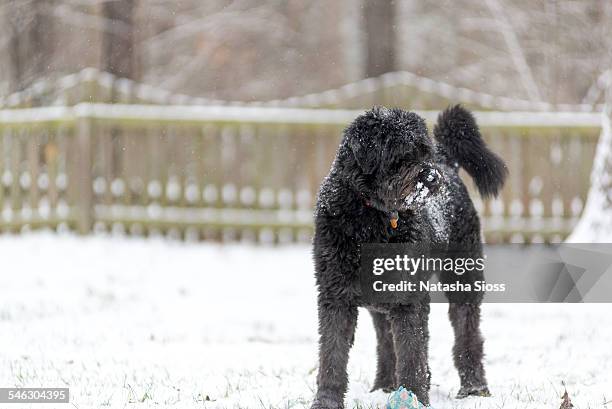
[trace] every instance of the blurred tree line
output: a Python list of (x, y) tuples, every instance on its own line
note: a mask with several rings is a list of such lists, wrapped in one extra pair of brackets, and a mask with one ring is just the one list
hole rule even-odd
[(71, 73), (90, 66), (181, 93), (214, 98), (240, 100), (265, 100), (320, 91), (390, 71), (405, 70), (424, 76), (492, 94), (557, 103), (580, 103), (602, 72), (609, 68), (612, 44), (612, 0), (461, 0), (439, 1), (409, 0), (181, 0), (3, 0), (0, 4), (0, 94), (5, 95), (25, 88), (38, 79)]

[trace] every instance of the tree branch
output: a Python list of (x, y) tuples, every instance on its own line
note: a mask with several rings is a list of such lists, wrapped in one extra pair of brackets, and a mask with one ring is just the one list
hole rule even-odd
[(541, 95), (538, 87), (535, 81), (530, 67), (527, 62), (523, 51), (519, 43), (516, 33), (510, 24), (504, 12), (499, 0), (486, 0), (487, 5), (494, 17), (498, 22), (500, 26), (500, 30), (510, 53), (515, 66), (521, 78), (524, 87), (531, 101), (537, 102), (541, 101)]

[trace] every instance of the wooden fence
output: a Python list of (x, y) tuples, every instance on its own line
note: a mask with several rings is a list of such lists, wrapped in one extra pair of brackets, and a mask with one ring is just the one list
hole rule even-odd
[[(134, 235), (161, 235), (196, 240), (275, 242), (308, 241), (312, 232), (312, 208), (319, 183), (330, 167), (342, 130), (361, 111), (259, 107), (122, 105), (85, 103), (73, 106), (0, 110), (0, 232), (15, 232), (36, 228), (120, 233)], [(560, 241), (570, 232), (580, 214), (588, 189), (591, 166), (600, 126), (600, 116), (594, 113), (512, 112), (477, 112), (477, 116), (489, 144), (507, 161), (510, 171), (509, 181), (499, 199), (483, 203), (472, 193), (483, 217), (483, 226), (487, 241)], [(421, 111), (429, 125), (435, 120), (437, 112)]]

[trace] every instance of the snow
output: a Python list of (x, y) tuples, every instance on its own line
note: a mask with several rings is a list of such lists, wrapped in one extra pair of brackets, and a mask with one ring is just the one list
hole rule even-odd
[[(0, 236), (0, 255), (3, 267), (0, 276), (0, 386), (70, 386), (71, 402), (78, 408), (170, 407), (175, 408), (307, 408), (314, 393), (317, 359), (315, 287), (310, 253), (308, 246), (262, 247), (187, 243), (103, 236), (85, 237), (38, 233), (18, 236)], [(483, 306), (483, 330), (486, 340), (486, 366), (493, 398), (453, 399), (460, 385), (451, 358), (452, 334), (445, 305), (437, 304), (432, 307), (430, 353), (432, 372), (431, 402), (434, 408), (558, 408), (564, 380), (576, 408), (603, 408), (612, 398), (612, 333), (608, 305), (542, 305), (488, 304)], [(375, 338), (368, 314), (362, 311), (349, 365), (350, 383), (346, 401), (347, 408), (383, 407), (387, 395), (382, 392), (369, 393), (375, 370)]]
[(404, 204), (408, 207), (412, 206), (413, 204), (418, 205), (423, 203), (428, 196), (430, 192), (428, 187), (423, 184), (422, 182), (418, 182), (416, 185), (414, 190), (408, 194), (404, 200)]

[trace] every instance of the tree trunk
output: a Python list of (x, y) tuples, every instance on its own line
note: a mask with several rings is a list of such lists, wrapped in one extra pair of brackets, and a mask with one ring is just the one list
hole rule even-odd
[(396, 57), (395, 52), (396, 41), (395, 24), (396, 6), (394, 0), (364, 0), (363, 10), (364, 16), (366, 44), (366, 68), (365, 73), (366, 77), (375, 77), (395, 70)]
[(11, 92), (21, 91), (46, 74), (53, 63), (53, 32), (52, 19), (49, 15), (49, 11), (53, 6), (53, 1), (35, 0), (31, 2), (7, 2), (6, 17), (6, 27), (9, 38), (7, 46), (10, 73), (9, 80), (9, 88)]
[(591, 184), (586, 204), (579, 222), (572, 233), (566, 241), (570, 243), (612, 243), (612, 122), (612, 85), (609, 81), (606, 88), (605, 108), (602, 114), (602, 130), (597, 147), (591, 175)]
[(133, 17), (135, 5), (135, 0), (111, 0), (103, 2), (103, 14), (106, 20), (106, 28), (103, 35), (102, 42), (102, 66), (103, 70), (123, 78), (136, 79), (136, 71), (134, 41), (134, 26)]

